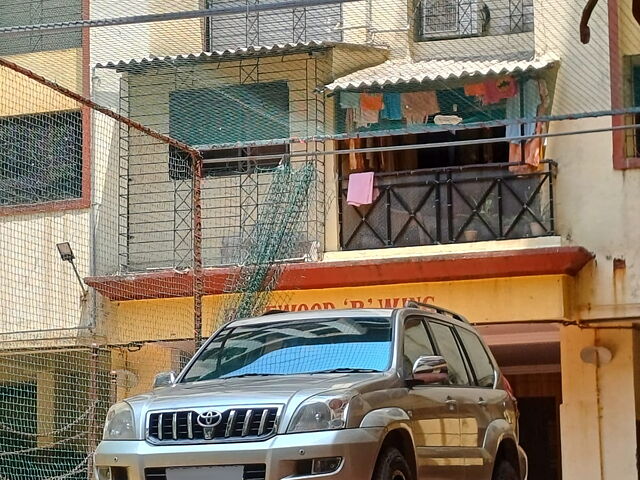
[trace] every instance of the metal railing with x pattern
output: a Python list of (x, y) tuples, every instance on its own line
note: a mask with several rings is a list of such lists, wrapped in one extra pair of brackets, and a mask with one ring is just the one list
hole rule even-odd
[(513, 164), (491, 164), (439, 169), (430, 169), (376, 174), (375, 186), (378, 195), (372, 204), (356, 207), (346, 203), (348, 178), (341, 179), (341, 248), (345, 250), (397, 247), (536, 237), (555, 234), (553, 199), (553, 187), (557, 166), (554, 161), (547, 160), (541, 163), (541, 170), (529, 173), (515, 173)]

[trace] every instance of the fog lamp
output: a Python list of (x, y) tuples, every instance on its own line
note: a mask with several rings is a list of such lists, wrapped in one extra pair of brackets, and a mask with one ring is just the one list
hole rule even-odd
[(339, 468), (342, 462), (342, 457), (329, 457), (325, 458), (319, 458), (313, 460), (312, 469), (312, 474), (326, 474), (334, 472)]
[(110, 468), (108, 467), (96, 467), (96, 476), (97, 480), (112, 480)]

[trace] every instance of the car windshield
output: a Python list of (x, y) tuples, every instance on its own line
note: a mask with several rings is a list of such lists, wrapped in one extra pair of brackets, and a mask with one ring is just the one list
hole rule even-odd
[(378, 372), (388, 370), (391, 360), (391, 322), (389, 318), (375, 317), (342, 317), (305, 320), (295, 320), (237, 327), (229, 327), (223, 330), (211, 341), (194, 362), (183, 377), (182, 382), (193, 382), (214, 379), (248, 376), (259, 376), (349, 372)]

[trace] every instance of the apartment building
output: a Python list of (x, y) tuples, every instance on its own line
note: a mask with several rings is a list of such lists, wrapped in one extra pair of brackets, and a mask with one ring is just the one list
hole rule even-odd
[[(638, 316), (637, 225), (632, 193), (639, 187), (636, 134), (606, 130), (635, 118), (582, 115), (636, 104), (636, 57), (640, 52), (626, 0), (598, 5), (591, 22), (592, 40), (586, 47), (578, 42), (576, 8), (571, 2), (532, 0), (446, 0), (415, 2), (364, 0), (340, 5), (225, 15), (192, 22), (174, 35), (160, 23), (144, 29), (144, 44), (133, 53), (93, 46), (93, 94), (112, 101), (126, 116), (199, 149), (204, 158), (202, 189), (202, 259), (204, 267), (203, 334), (211, 333), (233, 264), (255, 246), (251, 232), (268, 206), (269, 192), (281, 157), (296, 165), (312, 162), (316, 177), (309, 194), (311, 209), (288, 238), (289, 248), (277, 260), (285, 263), (270, 307), (287, 310), (353, 307), (395, 307), (410, 299), (443, 305), (476, 321), (520, 399), (522, 443), (529, 452), (532, 479), (567, 478), (636, 478), (638, 337), (633, 325)], [(192, 288), (193, 228), (191, 164), (172, 146), (145, 143), (135, 132), (115, 129), (115, 142), (93, 158), (110, 158), (113, 188), (101, 204), (116, 226), (94, 240), (105, 257), (92, 272), (85, 266), (85, 281), (97, 291), (96, 330), (106, 344), (124, 346), (110, 355), (111, 369), (130, 369), (138, 377), (134, 385), (118, 386), (117, 397), (147, 389), (158, 365), (177, 368), (193, 334)], [(492, 142), (534, 133), (562, 134), (582, 130), (592, 132), (524, 141)], [(550, 116), (567, 120), (510, 125), (516, 119)], [(446, 435), (461, 443), (466, 425), (462, 422)], [(358, 186), (356, 178), (372, 179), (373, 187)]]

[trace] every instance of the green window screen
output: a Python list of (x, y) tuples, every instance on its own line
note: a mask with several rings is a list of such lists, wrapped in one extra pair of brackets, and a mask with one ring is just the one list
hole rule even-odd
[(37, 388), (35, 382), (16, 383), (0, 384), (0, 413), (0, 452), (6, 452), (6, 457), (0, 463), (0, 478), (33, 478), (34, 472), (30, 471), (29, 464), (32, 459), (22, 454), (12, 452), (19, 452), (36, 447), (37, 421)]
[(640, 106), (640, 65), (633, 65), (632, 75), (633, 95), (633, 106)]
[(170, 93), (170, 135), (187, 144), (200, 146), (277, 139), (285, 139), (289, 137), (289, 91), (287, 82), (278, 82), (224, 86), (220, 88), (177, 91)]
[[(82, 19), (82, 0), (5, 0), (0, 2), (0, 27), (22, 26), (49, 23), (72, 21)], [(74, 29), (61, 31), (39, 31), (19, 33), (4, 37), (0, 45), (0, 55), (7, 55), (81, 47), (81, 31)]]
[(78, 198), (82, 195), (82, 120), (80, 111), (71, 111), (0, 118), (0, 205), (11, 205), (30, 204)]

